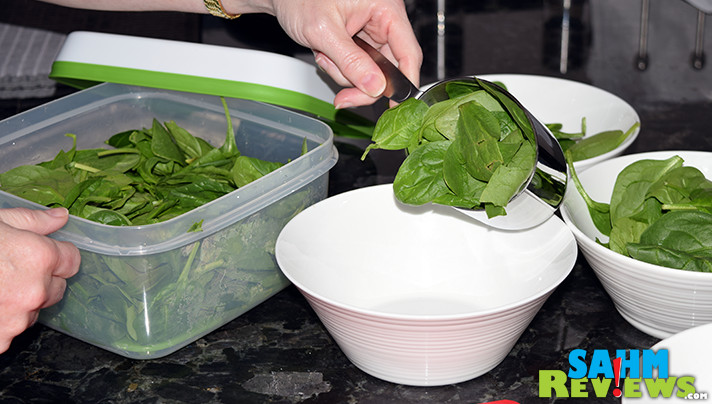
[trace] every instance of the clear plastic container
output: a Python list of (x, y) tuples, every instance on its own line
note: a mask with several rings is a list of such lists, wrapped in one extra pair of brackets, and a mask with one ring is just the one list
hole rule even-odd
[[(300, 211), (327, 196), (328, 173), (338, 158), (330, 128), (320, 121), (274, 106), (247, 100), (227, 99), (240, 152), (247, 156), (286, 163), (283, 167), (225, 196), (165, 222), (143, 226), (114, 227), (71, 216), (67, 225), (50, 236), (74, 243), (81, 251), (82, 261), (79, 273), (68, 281), (68, 287), (62, 302), (41, 312), (40, 323), (92, 344), (129, 358), (148, 359), (167, 355), (234, 319), (289, 285), (273, 258), (275, 241), (283, 226)], [(219, 147), (224, 141), (227, 125), (220, 97), (106, 83), (73, 94), (9, 118), (0, 122), (0, 173), (24, 164), (33, 164), (52, 159), (60, 149), (69, 150), (73, 142), (65, 133), (76, 134), (78, 149), (104, 147), (104, 141), (117, 132), (151, 126), (154, 117), (162, 122), (173, 120), (181, 127)], [(37, 204), (0, 191), (0, 208), (19, 207), (42, 208)], [(201, 221), (203, 231), (191, 232), (191, 226)], [(301, 156), (301, 148), (305, 138), (309, 151)]]

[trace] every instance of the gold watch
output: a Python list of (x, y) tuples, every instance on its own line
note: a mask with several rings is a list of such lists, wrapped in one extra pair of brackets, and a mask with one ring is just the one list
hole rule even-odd
[(205, 6), (211, 15), (227, 19), (234, 19), (238, 18), (241, 14), (231, 14), (227, 13), (220, 0), (204, 0)]

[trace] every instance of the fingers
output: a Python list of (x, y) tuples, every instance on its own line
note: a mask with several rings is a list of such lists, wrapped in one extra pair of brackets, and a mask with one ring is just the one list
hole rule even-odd
[[(334, 100), (334, 105), (339, 109), (368, 105), (372, 104), (380, 98), (381, 93), (386, 89), (379, 86), (376, 95), (371, 95), (358, 86), (351, 87), (352, 83), (346, 77), (340, 68), (329, 58), (324, 54), (320, 52), (315, 52), (315, 59), (320, 68), (332, 77), (338, 84), (347, 88), (341, 90), (336, 96)], [(420, 68), (422, 63), (422, 52), (417, 42), (413, 41), (415, 47), (410, 51), (403, 52), (400, 63), (396, 62), (399, 68), (416, 87), (419, 83)], [(397, 59), (390, 51), (390, 45), (383, 45), (380, 50), (386, 57), (392, 60)], [(379, 77), (383, 77), (381, 70), (376, 66)], [(371, 57), (363, 51), (367, 60), (372, 61)], [(396, 105), (392, 101), (391, 106)], [(357, 48), (362, 51), (360, 47)]]
[(414, 85), (419, 86), (420, 82), (420, 71), (422, 64), (423, 57), (422, 50), (417, 41), (414, 34), (411, 30), (402, 31), (401, 35), (393, 35), (389, 40), (388, 50), (392, 52), (394, 58), (397, 62), (398, 67), (410, 80)]
[(362, 106), (371, 105), (381, 97), (370, 97), (357, 88), (349, 87), (341, 90), (337, 93), (334, 99), (334, 104), (337, 109), (342, 109)]
[(386, 78), (371, 57), (352, 40), (352, 36), (356, 34), (371, 44), (401, 69), (406, 76), (415, 84), (419, 83), (420, 66), (422, 62), (422, 52), (413, 32), (402, 0), (361, 1), (357, 0), (335, 0), (328, 2), (297, 2), (289, 0), (276, 2), (275, 14), (286, 32), (297, 42), (313, 50), (317, 65), (343, 87), (356, 87), (362, 94), (351, 91), (339, 92), (333, 103), (339, 108), (371, 104), (380, 97), (386, 87)]
[(64, 241), (59, 241), (47, 238), (45, 240), (50, 242), (49, 253), (46, 257), (47, 262), (52, 269), (52, 276), (66, 279), (76, 275), (79, 269), (81, 258), (78, 248), (71, 243)]
[(341, 86), (354, 86), (372, 100), (378, 99), (386, 88), (386, 81), (385, 77), (374, 61), (349, 37), (340, 38), (339, 44), (335, 42), (326, 46), (325, 51), (316, 53), (316, 63)]
[(66, 208), (56, 208), (45, 210), (40, 210), (21, 208), (13, 208), (11, 209), (0, 209), (0, 221), (17, 229), (27, 230), (37, 234), (46, 235), (58, 230), (67, 223), (69, 214)]
[(16, 266), (34, 268), (55, 277), (68, 278), (76, 274), (81, 260), (79, 251), (73, 244), (63, 241), (59, 241), (43, 236), (61, 228), (68, 221), (68, 213), (66, 209), (60, 208), (45, 210), (36, 210), (21, 208), (0, 209), (0, 222), (4, 233), (0, 238), (0, 252)]
[(344, 87), (352, 85), (349, 80), (345, 77), (331, 59), (321, 52), (313, 51), (314, 55), (315, 61), (322, 71), (326, 72), (337, 84)]
[(34, 323), (37, 319), (40, 310), (55, 304), (61, 300), (65, 292), (67, 284), (65, 279), (74, 275), (78, 272), (80, 261), (80, 251), (71, 243), (55, 240), (39, 233), (50, 233), (67, 221), (66, 210), (59, 210), (52, 212), (33, 211), (26, 209), (0, 209), (0, 286), (0, 353), (7, 350), (12, 339)]
[(43, 309), (49, 307), (59, 302), (63, 297), (66, 290), (67, 283), (65, 279), (61, 277), (55, 276), (51, 276), (49, 285), (46, 288), (46, 298), (39, 308)]
[(79, 251), (73, 244), (63, 241), (59, 241), (24, 230), (16, 229), (2, 223), (0, 230), (0, 270), (12, 271), (17, 276), (23, 276), (27, 283), (39, 281), (45, 277), (53, 276), (63, 278), (69, 278), (77, 273), (81, 259)]
[(345, 88), (339, 91), (334, 98), (334, 104), (337, 109), (342, 109), (367, 105), (371, 105), (380, 98), (380, 94), (374, 97), (370, 96), (352, 85), (343, 75), (339, 69), (327, 56), (320, 52), (315, 52), (315, 60), (322, 70), (334, 79), (336, 83)]

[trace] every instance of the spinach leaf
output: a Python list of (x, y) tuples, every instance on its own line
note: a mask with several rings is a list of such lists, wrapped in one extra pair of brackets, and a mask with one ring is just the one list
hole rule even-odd
[(595, 225), (602, 233), (609, 236), (609, 241), (605, 246), (618, 253), (643, 261), (667, 267), (693, 271), (712, 272), (712, 214), (710, 210), (712, 198), (712, 183), (696, 168), (683, 166), (684, 161), (678, 155), (665, 160), (638, 160), (628, 165), (617, 175), (610, 204), (595, 202), (588, 196), (576, 175), (572, 159), (567, 157), (567, 163), (577, 189), (585, 200)]
[(396, 197), (403, 203), (419, 205), (431, 202), (460, 207), (485, 209), (490, 217), (506, 214), (504, 207), (514, 195), (527, 184), (536, 163), (536, 150), (533, 131), (522, 109), (505, 97), (500, 96), (499, 90), (482, 82), (472, 83), (449, 83), (447, 89), (450, 98), (427, 107), (422, 102), (409, 100), (385, 112), (377, 122), (372, 141), (366, 152), (374, 148), (404, 149), (408, 154), (398, 171), (393, 184)]
[(71, 174), (65, 171), (49, 169), (41, 166), (20, 166), (0, 174), (0, 188), (7, 192), (43, 205), (50, 206), (61, 205), (64, 200), (64, 196), (73, 186), (73, 178)]
[(204, 143), (202, 143), (185, 129), (179, 126), (173, 121), (165, 122), (165, 126), (173, 141), (177, 147), (186, 158), (187, 163), (200, 156), (205, 152), (210, 150), (212, 148), (204, 149)]
[(364, 160), (369, 151), (374, 149), (398, 150), (407, 148), (413, 144), (417, 143), (417, 137), (427, 106), (425, 103), (414, 98), (409, 98), (397, 107), (385, 111), (377, 122), (372, 139), (373, 143), (369, 145), (363, 153), (362, 160)]
[(598, 156), (611, 151), (621, 145), (624, 141), (630, 137), (639, 126), (639, 122), (635, 122), (625, 133), (621, 130), (614, 130), (604, 131), (578, 140), (574, 144), (567, 148), (573, 161), (579, 161)]
[[(21, 166), (0, 174), (0, 189), (47, 206), (64, 206), (74, 215), (108, 225), (139, 225), (155, 223), (172, 218), (211, 201), (249, 183), (282, 166), (280, 162), (271, 162), (241, 155), (236, 145), (235, 131), (225, 100), (221, 98), (225, 112), (227, 132), (224, 144), (217, 148), (171, 121), (162, 124), (156, 119), (152, 119), (150, 127), (126, 130), (108, 137), (105, 143), (115, 148), (76, 149), (76, 135), (68, 134), (73, 140), (72, 148), (67, 152), (60, 150), (52, 160), (33, 165)], [(306, 142), (301, 151), (306, 152)]]
[(457, 128), (457, 138), (464, 137), (456, 143), (460, 148), (459, 152), (464, 158), (466, 168), (469, 174), (476, 179), (483, 181), (488, 181), (492, 175), (503, 162), (503, 158), (499, 148), (500, 128), (496, 119), (481, 105), (474, 100), (459, 106), (459, 116)]
[(701, 171), (694, 167), (683, 166), (670, 171), (651, 186), (648, 192), (648, 197), (654, 197), (662, 203), (665, 210), (702, 210), (712, 213), (712, 181), (708, 180)]
[(420, 131), (420, 138), (426, 139), (430, 141), (435, 141), (447, 139), (452, 140), (456, 134), (457, 121), (460, 115), (459, 106), (468, 102), (475, 101), (491, 111), (496, 112), (503, 112), (502, 106), (493, 98), (483, 90), (479, 90), (465, 94), (461, 96), (436, 103), (429, 108), (425, 114)]
[[(134, 130), (129, 130), (120, 132), (111, 136), (110, 138), (106, 140), (106, 144), (118, 149), (126, 147), (130, 147), (134, 144), (131, 139), (131, 135), (133, 134)], [(75, 138), (75, 144), (76, 142), (76, 136)]]
[(712, 272), (712, 214), (706, 212), (686, 210), (667, 213), (645, 230), (641, 235), (639, 243), (632, 243), (627, 245), (627, 250), (631, 257), (647, 262), (673, 268), (704, 272)]
[(241, 187), (275, 170), (284, 165), (279, 162), (271, 162), (242, 155), (237, 157), (231, 170), (231, 178), (236, 187)]
[(131, 224), (131, 222), (128, 218), (121, 214), (115, 211), (107, 209), (100, 209), (87, 216), (87, 219), (90, 220), (109, 225), (118, 226), (126, 226)]
[(452, 191), (453, 195), (446, 194), (447, 197), (436, 198), (435, 202), (447, 205), (467, 208), (471, 208), (480, 205), (479, 199), (487, 183), (483, 181), (478, 180), (471, 176), (467, 170), (465, 158), (462, 154), (463, 147), (458, 144), (465, 141), (465, 136), (456, 138), (448, 148), (444, 157), (443, 166), (443, 178), (448, 188)]
[[(481, 196), (480, 201), (485, 204), (490, 204), (495, 207), (504, 208), (513, 197), (525, 186), (528, 179), (536, 162), (536, 152), (533, 145), (528, 142), (524, 142), (519, 150), (508, 165), (500, 165), (490, 179)], [(499, 212), (499, 214), (503, 214), (500, 209), (495, 209), (491, 212)]]
[(562, 131), (563, 127), (562, 123), (549, 123), (545, 125), (555, 137), (560, 142), (567, 140), (572, 140), (572, 144), (574, 144), (576, 140), (583, 138), (586, 134), (586, 119), (584, 116), (581, 120), (581, 132), (574, 132), (570, 133)]
[(639, 241), (642, 234), (650, 225), (664, 215), (661, 209), (661, 204), (653, 198), (645, 199), (640, 210), (630, 216), (621, 217), (611, 221), (611, 229), (609, 241), (609, 248), (614, 251), (626, 256), (626, 246), (630, 243), (635, 243)]
[(181, 163), (185, 160), (185, 157), (176, 144), (166, 128), (155, 119), (153, 119), (152, 133), (151, 150), (154, 155), (170, 161)]
[(421, 205), (434, 201), (439, 196), (449, 192), (443, 176), (443, 164), (446, 153), (452, 142), (447, 141), (425, 143), (419, 147), (404, 160), (395, 177), (393, 185), (396, 198), (406, 204)]
[(666, 160), (641, 160), (634, 162), (623, 169), (618, 175), (614, 186), (610, 204), (611, 223), (621, 217), (632, 216), (637, 212), (641, 211), (649, 190), (653, 184), (671, 170), (682, 166), (683, 160), (678, 156), (674, 156)]

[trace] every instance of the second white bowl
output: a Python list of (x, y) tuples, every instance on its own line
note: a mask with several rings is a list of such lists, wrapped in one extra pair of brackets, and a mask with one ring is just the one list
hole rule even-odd
[[(575, 81), (553, 77), (519, 74), (492, 74), (477, 76), (485, 80), (502, 82), (511, 94), (517, 98), (532, 114), (544, 124), (562, 123), (564, 132), (575, 133), (581, 131), (581, 118), (586, 117), (587, 137), (603, 131), (616, 130), (627, 131), (633, 124), (640, 121), (639, 115), (631, 105), (617, 95), (591, 85)], [(582, 171), (600, 162), (619, 155), (634, 142), (640, 131), (640, 125), (630, 137), (612, 151), (574, 163), (577, 170)]]
[[(597, 238), (605, 242), (609, 239), (599, 232), (594, 225), (583, 199), (573, 185), (568, 188), (561, 212), (564, 219), (573, 232), (584, 256), (610, 296), (620, 314), (630, 323), (641, 331), (658, 338), (665, 338), (692, 327), (712, 322), (712, 273), (694, 272), (659, 266), (636, 260), (613, 251), (596, 242)], [(686, 165), (700, 169), (707, 178), (712, 178), (712, 153), (688, 151), (663, 151), (622, 156), (598, 164), (578, 175), (587, 193), (596, 201), (609, 203), (617, 176), (627, 165), (642, 159), (662, 160), (677, 155), (683, 158)]]

